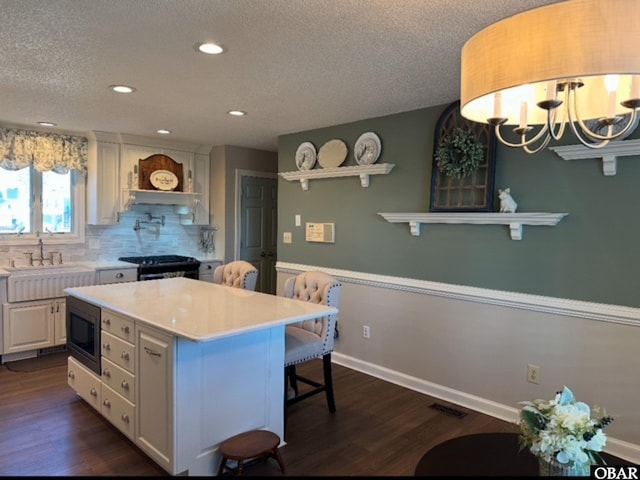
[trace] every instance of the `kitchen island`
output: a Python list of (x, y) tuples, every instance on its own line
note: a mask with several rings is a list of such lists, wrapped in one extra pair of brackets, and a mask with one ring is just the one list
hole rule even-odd
[(69, 288), (65, 290), (68, 295), (98, 307), (101, 312), (101, 375), (97, 375), (74, 357), (69, 356), (68, 383), (83, 398), (171, 475), (211, 475), (216, 473), (220, 459), (218, 444), (235, 434), (252, 429), (268, 429), (283, 438), (284, 380), (284, 333), (286, 324), (338, 313), (336, 308), (184, 278), (167, 279), (109, 285)]

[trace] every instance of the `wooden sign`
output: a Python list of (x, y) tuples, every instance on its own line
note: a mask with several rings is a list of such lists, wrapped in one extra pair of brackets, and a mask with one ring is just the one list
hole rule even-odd
[(170, 191), (183, 192), (183, 165), (176, 162), (168, 156), (161, 154), (154, 154), (146, 158), (139, 160), (139, 184), (138, 188), (144, 190), (161, 190), (152, 184), (151, 178), (153, 173), (160, 170), (168, 171), (174, 174), (177, 178), (177, 186)]

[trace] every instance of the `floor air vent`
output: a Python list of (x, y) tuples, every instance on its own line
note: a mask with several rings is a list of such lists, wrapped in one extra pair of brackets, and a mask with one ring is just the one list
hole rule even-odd
[(467, 415), (467, 413), (461, 411), (454, 408), (450, 407), (437, 403), (433, 403), (428, 407), (439, 411), (449, 416), (461, 419)]

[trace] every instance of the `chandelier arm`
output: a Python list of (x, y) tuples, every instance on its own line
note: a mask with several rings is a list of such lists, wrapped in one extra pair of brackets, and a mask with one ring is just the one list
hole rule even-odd
[[(556, 107), (558, 108), (549, 109), (547, 113), (547, 128), (548, 128), (550, 137), (555, 140), (559, 140), (563, 135), (566, 127), (567, 109), (565, 102), (565, 106), (562, 110), (562, 117), (560, 122), (556, 122), (557, 111), (560, 106)], [(555, 124), (559, 124), (558, 130), (556, 132), (554, 129)]]
[(631, 130), (635, 122), (637, 115), (637, 109), (632, 109), (630, 113), (629, 119), (624, 128), (615, 134), (612, 134), (612, 125), (608, 125), (611, 127), (607, 129), (607, 135), (602, 135), (590, 129), (576, 112), (576, 116), (577, 122), (581, 128), (585, 136), (595, 141), (614, 140), (621, 137)]
[(495, 132), (496, 136), (500, 142), (509, 147), (517, 148), (529, 146), (538, 141), (544, 136), (548, 129), (548, 125), (544, 125), (536, 135), (528, 140), (524, 139), (525, 135), (524, 132), (521, 136), (522, 142), (518, 143), (512, 143), (508, 141), (501, 135), (500, 130), (500, 125), (495, 125)]
[[(582, 134), (576, 126), (576, 122), (570, 120), (570, 125), (571, 129), (578, 140), (584, 145), (590, 148), (594, 149), (598, 149), (603, 147), (607, 145), (610, 140), (608, 139), (603, 140), (598, 143), (590, 142), (582, 136)], [(611, 132), (613, 127), (612, 125), (608, 125), (608, 132)]]
[(551, 139), (551, 135), (547, 135), (544, 140), (538, 147), (534, 149), (530, 149), (528, 146), (524, 146), (523, 149), (526, 153), (530, 154), (534, 154), (537, 153), (546, 147), (549, 143)]

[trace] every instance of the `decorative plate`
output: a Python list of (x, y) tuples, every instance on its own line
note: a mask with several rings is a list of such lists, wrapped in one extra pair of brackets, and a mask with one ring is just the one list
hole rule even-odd
[(312, 169), (316, 162), (316, 151), (315, 147), (312, 143), (308, 142), (302, 142), (298, 147), (296, 151), (295, 158), (296, 165), (299, 170), (304, 171)]
[(367, 165), (374, 164), (379, 158), (381, 151), (381, 142), (378, 136), (373, 132), (365, 132), (356, 140), (354, 151), (354, 155), (356, 162), (360, 165)]
[(338, 167), (343, 163), (347, 156), (348, 150), (346, 145), (342, 140), (334, 139), (325, 143), (320, 149), (318, 153), (318, 161), (321, 167), (326, 168), (333, 168)]
[(157, 170), (152, 172), (150, 176), (150, 182), (153, 186), (159, 190), (167, 191), (171, 191), (175, 189), (178, 185), (178, 179), (176, 175), (172, 172), (167, 170)]

